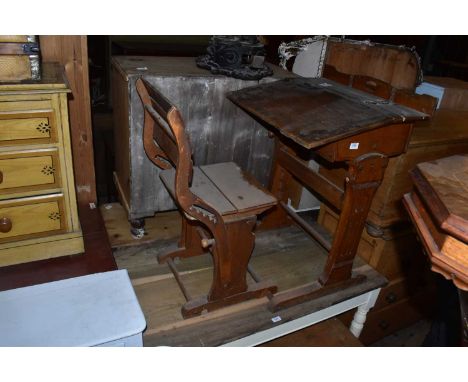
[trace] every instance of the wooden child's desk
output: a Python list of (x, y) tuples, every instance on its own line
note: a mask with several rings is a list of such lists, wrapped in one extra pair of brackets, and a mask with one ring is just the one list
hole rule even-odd
[[(284, 224), (288, 214), (324, 247), (329, 253), (327, 262), (318, 280), (298, 288), (277, 294), (270, 300), (270, 308), (275, 311), (364, 281), (365, 275), (352, 274), (352, 266), (359, 241), (373, 197), (382, 180), (389, 157), (398, 155), (406, 150), (413, 122), (429, 118), (425, 114), (323, 78), (316, 79), (294, 78), (235, 91), (228, 94), (230, 100), (266, 126), (276, 137), (275, 159), (271, 176), (270, 189), (281, 202), (279, 207), (265, 219), (265, 226), (273, 227)], [(288, 197), (286, 187), (287, 178), (292, 176), (316, 193), (329, 204), (341, 212), (337, 229), (333, 241), (302, 220), (287, 204)], [(326, 166), (344, 166), (347, 170), (344, 190), (338, 187), (307, 166), (312, 154)]]

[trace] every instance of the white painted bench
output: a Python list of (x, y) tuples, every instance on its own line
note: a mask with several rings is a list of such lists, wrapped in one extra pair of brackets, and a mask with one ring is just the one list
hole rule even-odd
[(142, 346), (142, 333), (147, 325), (126, 270), (118, 270), (79, 277), (0, 292), (0, 346)]

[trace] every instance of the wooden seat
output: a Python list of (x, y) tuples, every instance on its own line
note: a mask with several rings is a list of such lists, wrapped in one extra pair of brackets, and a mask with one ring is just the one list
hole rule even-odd
[[(160, 262), (167, 262), (173, 273), (187, 301), (182, 308), (182, 316), (188, 317), (253, 298), (258, 298), (276, 292), (276, 286), (266, 282), (257, 282), (252, 285), (247, 285), (248, 264), (254, 245), (255, 237), (253, 233), (258, 215), (277, 204), (277, 200), (232, 162), (220, 163), (194, 167), (191, 158), (191, 150), (180, 113), (175, 106), (145, 80), (141, 78), (137, 80), (136, 87), (144, 106), (144, 127), (143, 131), (144, 149), (149, 159), (161, 169), (160, 177), (182, 214), (182, 234), (177, 250), (157, 256)], [(213, 257), (213, 278), (211, 287), (206, 296), (193, 299), (182, 282), (172, 260), (177, 257), (182, 258), (200, 255), (210, 251)]]
[[(240, 214), (258, 214), (268, 209), (276, 204), (276, 199), (260, 187), (253, 179), (249, 179), (247, 175), (233, 162), (226, 162), (196, 167), (193, 168), (193, 178), (190, 190), (193, 194), (204, 200), (214, 208), (225, 218), (236, 217)], [(160, 177), (173, 198), (175, 198), (175, 192), (174, 188), (175, 180), (175, 169), (163, 170)]]

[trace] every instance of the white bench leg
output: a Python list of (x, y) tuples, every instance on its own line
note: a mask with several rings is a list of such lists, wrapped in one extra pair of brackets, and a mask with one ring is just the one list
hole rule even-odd
[(374, 306), (378, 296), (380, 289), (377, 289), (371, 292), (370, 291), (367, 302), (359, 306), (355, 314), (352, 322), (349, 329), (354, 336), (358, 338), (361, 333), (365, 323), (367, 314), (370, 309)]

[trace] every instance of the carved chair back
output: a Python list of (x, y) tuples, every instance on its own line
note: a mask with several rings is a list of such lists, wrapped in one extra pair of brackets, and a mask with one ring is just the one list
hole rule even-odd
[(168, 99), (143, 78), (139, 78), (136, 82), (136, 88), (144, 108), (144, 119), (143, 136), (144, 150), (150, 160), (159, 168), (165, 170), (175, 168), (175, 182), (174, 186), (176, 203), (190, 220), (198, 220), (211, 227), (222, 219), (218, 212), (211, 206), (190, 191), (193, 174), (193, 166), (191, 149), (183, 120), (179, 111)]

